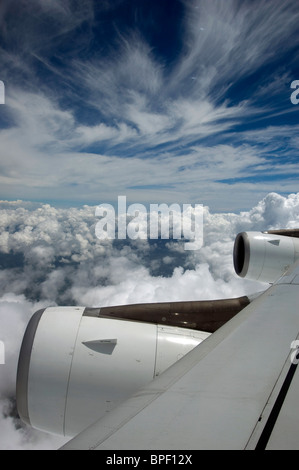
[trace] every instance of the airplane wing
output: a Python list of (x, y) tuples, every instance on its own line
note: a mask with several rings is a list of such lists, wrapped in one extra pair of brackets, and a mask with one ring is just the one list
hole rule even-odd
[[(295, 262), (280, 279), (223, 326), (148, 385), (137, 392), (129, 399), (67, 443), (62, 449), (94, 449), (103, 450), (156, 449), (299, 449), (299, 410), (297, 404), (299, 385), (296, 349), (299, 336), (299, 263)], [(277, 244), (269, 243), (269, 249), (274, 250)]]

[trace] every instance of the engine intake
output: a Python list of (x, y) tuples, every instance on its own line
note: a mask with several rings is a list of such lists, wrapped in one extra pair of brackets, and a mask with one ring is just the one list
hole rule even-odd
[(242, 232), (237, 235), (234, 246), (233, 256), (235, 272), (240, 277), (258, 281), (272, 283), (279, 279), (296, 260), (299, 259), (299, 240), (285, 231), (285, 235), (277, 235), (273, 233), (251, 232)]

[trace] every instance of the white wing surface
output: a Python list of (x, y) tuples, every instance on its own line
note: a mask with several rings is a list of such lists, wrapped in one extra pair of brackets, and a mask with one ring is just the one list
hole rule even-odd
[(67, 443), (62, 449), (94, 449), (105, 450), (156, 449), (299, 449), (299, 412), (298, 404), (299, 392), (299, 378), (297, 367), (296, 347), (299, 330), (299, 267), (297, 263), (277, 282), (232, 319), (160, 376), (121, 405)]

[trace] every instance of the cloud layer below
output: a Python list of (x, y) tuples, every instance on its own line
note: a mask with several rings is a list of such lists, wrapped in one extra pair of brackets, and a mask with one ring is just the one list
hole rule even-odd
[(234, 297), (263, 290), (267, 285), (237, 278), (233, 272), (232, 254), (233, 242), (236, 234), (241, 231), (299, 227), (299, 194), (292, 194), (286, 198), (275, 193), (270, 193), (249, 211), (238, 213), (212, 213), (208, 207), (204, 207), (204, 246), (198, 251), (184, 251), (183, 241), (169, 240), (98, 240), (95, 234), (96, 217), (94, 207), (64, 209), (19, 201), (13, 202), (1, 201), (0, 224), (0, 262), (1, 266), (0, 277), (1, 294), (0, 301), (0, 340), (5, 342), (6, 365), (0, 365), (0, 448), (5, 449), (57, 448), (64, 440), (32, 430), (21, 424), (17, 417), (14, 403), (16, 366), (22, 337), (29, 318), (37, 309), (51, 305), (68, 305), (101, 306), (143, 302), (210, 299)]

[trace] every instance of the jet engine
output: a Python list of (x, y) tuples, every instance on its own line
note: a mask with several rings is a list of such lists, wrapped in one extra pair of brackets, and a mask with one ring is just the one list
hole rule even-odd
[(295, 261), (299, 259), (299, 235), (298, 230), (276, 230), (278, 231), (258, 232), (242, 232), (237, 235), (234, 246), (234, 267), (236, 272), (240, 277), (258, 281), (272, 283), (279, 279)]
[(251, 302), (245, 297), (211, 301), (197, 301), (130, 305), (98, 308), (70, 307), (53, 307), (38, 311), (32, 316), (25, 333), (20, 352), (17, 377), (17, 403), (19, 414), (23, 421), (38, 429), (63, 435), (72, 436), (84, 429), (156, 377), (182, 357)]
[(110, 318), (91, 314), (93, 309), (70, 307), (52, 307), (35, 313), (29, 323), (23, 341), (19, 361), (17, 383), (17, 401), (19, 414), (23, 420), (38, 429), (63, 435), (72, 436), (76, 434), (162, 372), (206, 338), (210, 334), (190, 329)]

